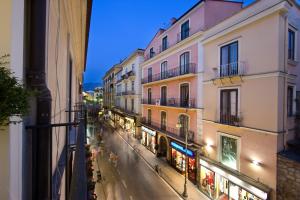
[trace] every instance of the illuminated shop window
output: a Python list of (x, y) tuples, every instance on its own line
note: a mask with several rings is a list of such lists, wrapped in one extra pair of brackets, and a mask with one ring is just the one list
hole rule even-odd
[(225, 165), (233, 169), (237, 169), (237, 139), (221, 135), (221, 162)]

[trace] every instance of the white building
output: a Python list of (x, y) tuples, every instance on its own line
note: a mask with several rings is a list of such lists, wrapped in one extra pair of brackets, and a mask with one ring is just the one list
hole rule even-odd
[(134, 136), (136, 132), (135, 128), (137, 120), (138, 121), (141, 114), (141, 108), (140, 106), (142, 89), (141, 86), (141, 70), (140, 65), (144, 60), (143, 53), (144, 55), (144, 50), (140, 49), (137, 49), (127, 58), (120, 64), (122, 70), (117, 73), (116, 76), (117, 81), (116, 85), (115, 104), (115, 123), (119, 124), (121, 127), (131, 131)]

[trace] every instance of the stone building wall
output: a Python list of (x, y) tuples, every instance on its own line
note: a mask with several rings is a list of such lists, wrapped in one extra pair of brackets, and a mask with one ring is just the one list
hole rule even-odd
[(297, 155), (289, 152), (287, 153), (282, 153), (278, 154), (277, 161), (277, 200), (296, 200), (300, 199), (300, 191), (299, 193), (300, 187), (300, 155)]

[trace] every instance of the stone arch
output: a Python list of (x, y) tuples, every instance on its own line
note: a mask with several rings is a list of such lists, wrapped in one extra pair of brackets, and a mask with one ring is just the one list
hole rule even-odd
[(168, 139), (164, 136), (160, 136), (159, 139), (159, 150), (158, 148), (159, 155), (160, 157), (164, 157), (167, 158), (168, 150)]

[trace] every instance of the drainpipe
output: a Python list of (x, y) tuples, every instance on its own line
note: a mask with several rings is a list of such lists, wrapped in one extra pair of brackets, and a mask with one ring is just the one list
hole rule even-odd
[(50, 124), (51, 122), (51, 94), (46, 83), (46, 40), (46, 26), (47, 22), (46, 18), (47, 14), (47, 1), (43, 0), (25, 0), (26, 7), (27, 29), (26, 35), (27, 39), (27, 61), (27, 84), (30, 89), (37, 91), (36, 101), (33, 106), (33, 110), (35, 108), (36, 113), (34, 113), (36, 125), (44, 125), (48, 128), (39, 128), (32, 131), (32, 177), (28, 177), (32, 180), (32, 199), (52, 199), (52, 193), (51, 195), (52, 187), (52, 141)]

